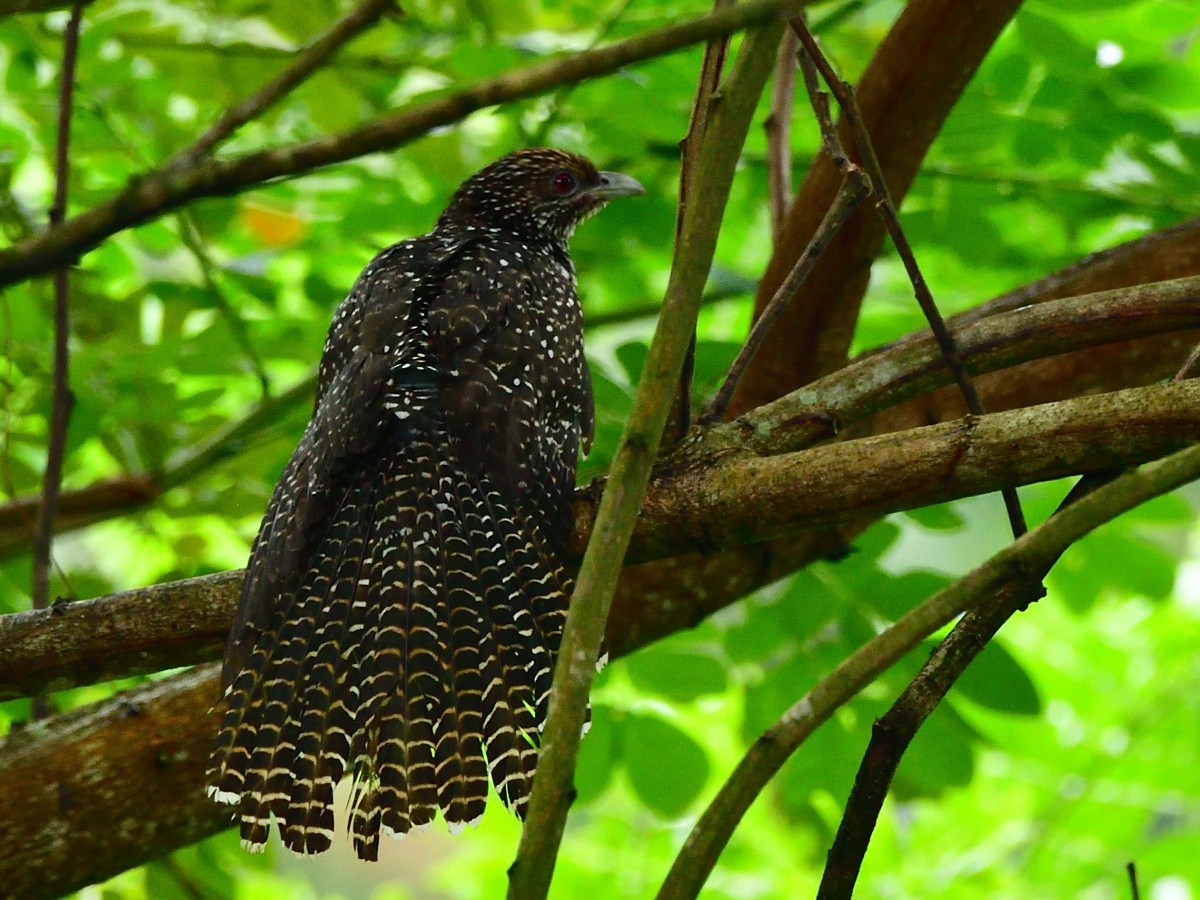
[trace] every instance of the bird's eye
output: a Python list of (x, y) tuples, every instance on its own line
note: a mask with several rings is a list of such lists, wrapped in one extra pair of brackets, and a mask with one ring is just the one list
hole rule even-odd
[(576, 189), (578, 185), (576, 177), (569, 171), (563, 170), (554, 174), (551, 182), (554, 192), (560, 196), (567, 196), (573, 193)]

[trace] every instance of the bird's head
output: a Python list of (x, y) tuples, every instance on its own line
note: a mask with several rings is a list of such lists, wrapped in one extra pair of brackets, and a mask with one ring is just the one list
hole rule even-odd
[(533, 148), (513, 152), (494, 162), (466, 180), (456, 192), (438, 222), (439, 230), (468, 228), (497, 230), (544, 240), (566, 242), (578, 224), (596, 212), (614, 197), (644, 194), (644, 188), (633, 178), (619, 173), (601, 171), (584, 156), (557, 149)]

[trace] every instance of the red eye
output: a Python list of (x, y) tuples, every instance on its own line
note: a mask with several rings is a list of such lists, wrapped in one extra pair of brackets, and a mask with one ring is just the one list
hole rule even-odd
[(563, 170), (558, 172), (553, 176), (552, 183), (553, 188), (556, 193), (561, 196), (567, 196), (575, 191), (578, 183), (576, 178), (571, 172)]

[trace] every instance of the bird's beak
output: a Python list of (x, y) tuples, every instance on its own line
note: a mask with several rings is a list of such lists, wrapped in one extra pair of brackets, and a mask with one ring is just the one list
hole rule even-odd
[(588, 191), (591, 196), (607, 200), (615, 197), (644, 195), (645, 191), (644, 187), (636, 180), (630, 176), (615, 172), (601, 171), (599, 175), (599, 183)]

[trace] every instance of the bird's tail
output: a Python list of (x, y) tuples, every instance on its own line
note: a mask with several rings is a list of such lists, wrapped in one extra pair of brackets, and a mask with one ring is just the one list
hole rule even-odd
[[(354, 776), (350, 826), (359, 856), (375, 859), (380, 831), (400, 834), (431, 822), (439, 808), (453, 831), (482, 816), (489, 777), (503, 801), (520, 816), (528, 801), (570, 586), (556, 554), (533, 526), (479, 475), (467, 476), (442, 435), (433, 435), (361, 468), (337, 496), (326, 498), (332, 511), (308, 544), (307, 567), (291, 588), (266, 599), (270, 609), (242, 633), (241, 670), (227, 673), (223, 720), (208, 771), (209, 796), (240, 806), (242, 842), (252, 850), (264, 846), (273, 814), (288, 848), (312, 854), (327, 849), (333, 836), (333, 789), (347, 771)], [(281, 559), (276, 541), (296, 541), (288, 528), (270, 528), (290, 502), (283, 479), (254, 550), (256, 559)], [(271, 578), (248, 578), (246, 591), (269, 590)]]

